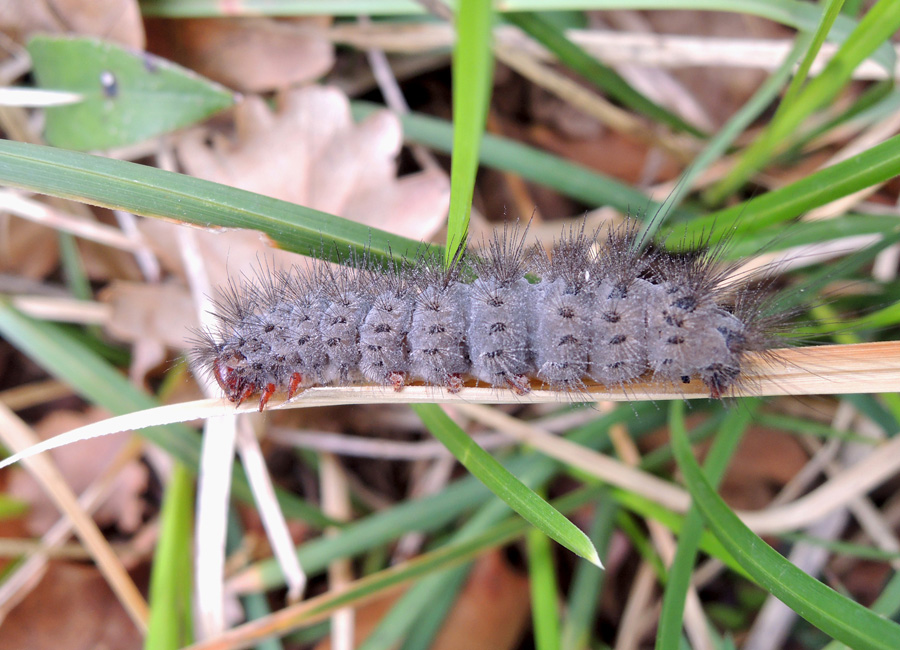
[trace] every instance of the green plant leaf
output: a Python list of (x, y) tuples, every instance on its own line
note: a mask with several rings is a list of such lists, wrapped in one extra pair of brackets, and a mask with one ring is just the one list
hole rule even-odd
[[(888, 650), (900, 647), (900, 626), (838, 593), (804, 572), (786, 559), (745, 526), (737, 516), (717, 494), (694, 458), (684, 431), (674, 429), (671, 433), (674, 452), (680, 469), (695, 502), (711, 530), (735, 558), (760, 585), (787, 605), (799, 615), (824, 632), (858, 650)], [(678, 408), (681, 403), (673, 403), (670, 408)]]
[(460, 0), (456, 21), (457, 39), (453, 55), (453, 153), (451, 165), (450, 200), (445, 258), (445, 264), (449, 266), (465, 240), (470, 216), (481, 141), (490, 98), (493, 73), (493, 58), (491, 49), (493, 12), (492, 3), (481, 0)]
[(584, 533), (534, 492), (522, 483), (489, 454), (476, 444), (438, 405), (430, 404), (411, 405), (430, 432), (444, 444), (457, 460), (516, 512), (550, 537), (573, 552), (598, 566), (602, 566), (594, 546)]
[[(679, 648), (684, 615), (684, 608), (702, 534), (704, 530), (702, 515), (696, 505), (692, 504), (685, 517), (674, 558), (670, 567), (664, 594), (656, 645), (657, 650), (675, 650)], [(718, 485), (751, 420), (760, 400), (748, 399), (742, 401), (741, 407), (731, 412), (722, 424), (706, 458), (704, 472), (713, 485)], [(680, 434), (687, 439), (683, 403), (669, 409), (670, 430), (678, 429)]]
[(866, 14), (819, 75), (811, 80), (779, 111), (763, 133), (744, 153), (726, 178), (708, 192), (705, 198), (711, 203), (719, 203), (741, 186), (754, 172), (761, 168), (777, 153), (785, 148), (805, 119), (832, 100), (850, 80), (854, 69), (900, 28), (900, 4), (894, 0), (880, 0)]
[(150, 587), (150, 617), (144, 650), (168, 650), (185, 646), (191, 642), (192, 601), (191, 596), (192, 574), (189, 554), (184, 550), (191, 548), (193, 521), (193, 478), (184, 465), (177, 462), (165, 491), (160, 518), (160, 533), (154, 556)]
[(81, 103), (46, 108), (46, 139), (51, 145), (79, 150), (104, 149), (135, 143), (200, 121), (234, 103), (233, 93), (221, 86), (171, 62), (147, 53), (129, 51), (118, 45), (87, 37), (36, 36), (28, 44), (37, 83), (41, 88), (79, 93), (85, 98)]
[[(690, 241), (693, 236), (710, 235), (710, 245), (718, 242), (726, 234), (755, 232), (793, 218), (815, 208), (873, 185), (885, 182), (900, 174), (900, 136), (895, 136), (847, 160), (818, 171), (798, 181), (726, 209), (693, 220), (689, 223), (671, 227), (667, 232), (679, 235), (671, 239)], [(682, 230), (686, 236), (680, 237)]]
[(557, 586), (558, 580), (553, 560), (552, 549), (548, 538), (539, 530), (533, 528), (526, 533), (526, 544), (528, 555), (528, 565), (532, 610), (532, 624), (536, 650), (560, 650), (560, 624), (558, 606), (559, 595)]
[(276, 246), (302, 254), (337, 260), (351, 248), (359, 251), (368, 250), (372, 256), (413, 256), (423, 248), (421, 243), (302, 206), (212, 182), (133, 163), (56, 148), (4, 140), (0, 140), (0, 184), (114, 209), (120, 209), (144, 216), (172, 219), (205, 227), (247, 228), (264, 232)]

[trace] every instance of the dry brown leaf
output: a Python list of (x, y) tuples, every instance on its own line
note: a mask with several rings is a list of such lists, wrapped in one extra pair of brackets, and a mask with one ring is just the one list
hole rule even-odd
[(477, 561), (460, 596), (432, 646), (432, 650), (451, 650), (462, 648), (469, 650), (502, 650), (515, 648), (524, 633), (530, 614), (530, 598), (527, 578), (513, 569), (505, 559), (502, 551), (497, 550), (486, 554)]
[(112, 306), (112, 315), (106, 325), (108, 333), (120, 340), (134, 343), (149, 339), (156, 340), (169, 347), (178, 348), (184, 346), (184, 339), (190, 329), (195, 328), (199, 325), (192, 302), (182, 287), (169, 284), (157, 285), (115, 281), (100, 294), (100, 300)]
[[(469, 650), (502, 650), (515, 648), (523, 633), (529, 619), (530, 605), (528, 580), (509, 566), (501, 551), (490, 551), (477, 560), (461, 593), (432, 646), (436, 650), (455, 650), (462, 648)], [(402, 595), (393, 594), (355, 610), (354, 647), (359, 646), (371, 633)], [(316, 646), (314, 650), (328, 650), (332, 648), (331, 639), (325, 638)]]
[[(105, 436), (61, 448), (50, 452), (66, 480), (76, 493), (80, 493), (102, 473), (104, 469), (128, 442), (128, 436)], [(139, 463), (133, 462), (125, 466), (118, 476), (108, 498), (93, 517), (101, 527), (113, 524), (122, 532), (133, 532), (140, 526), (145, 506), (140, 497), (147, 485), (147, 469)], [(48, 499), (42, 489), (26, 471), (20, 470), (14, 473), (9, 482), (9, 494), (30, 504), (27, 520), (28, 528), (34, 536), (42, 535), (61, 517), (53, 502)], [(84, 413), (69, 411), (55, 411), (35, 425), (35, 431), (43, 440), (75, 428), (107, 418), (108, 412), (94, 408)]]
[(808, 455), (796, 439), (779, 432), (760, 429), (751, 429), (743, 438), (735, 455), (742, 460), (738, 463), (732, 463), (724, 480), (721, 491), (723, 497), (734, 509), (757, 509), (768, 505), (778, 489), (789, 482), (809, 461)]
[(71, 563), (52, 562), (47, 573), (37, 587), (10, 614), (0, 626), (1, 647), (19, 650), (45, 650), (54, 649), (79, 650), (114, 649), (118, 650), (141, 649), (143, 642), (141, 636), (96, 567)]
[(396, 158), (402, 146), (402, 131), (397, 117), (386, 111), (376, 113), (358, 125), (353, 122), (347, 97), (336, 89), (314, 86), (295, 90), (282, 95), (278, 112), (273, 114), (259, 97), (250, 97), (238, 107), (236, 115), (237, 137), (233, 143), (220, 136), (208, 147), (197, 133), (183, 140), (177, 150), (182, 163), (192, 175), (275, 197), (326, 212), (351, 218), (414, 238), (423, 238), (434, 233), (441, 225), (449, 202), (449, 188), (442, 173), (422, 172), (396, 181)]
[(57, 234), (51, 229), (39, 224), (6, 215), (0, 214), (0, 272), (10, 273), (34, 279), (43, 279), (56, 268), (58, 259)]
[(137, 0), (30, 0), (26, 2), (7, 0), (0, 3), (0, 30), (22, 44), (35, 33), (69, 34), (88, 35), (115, 42), (134, 49), (143, 49), (145, 44), (144, 28)]
[(100, 294), (100, 300), (109, 304), (113, 310), (105, 324), (107, 333), (115, 338), (133, 344), (130, 371), (131, 378), (140, 383), (152, 369), (156, 368), (168, 358), (167, 350), (185, 348), (190, 333), (199, 327), (198, 315), (190, 296), (183, 287), (170, 284), (158, 285), (115, 281)]
[(187, 19), (153, 22), (150, 37), (154, 51), (227, 86), (243, 92), (265, 92), (314, 81), (329, 71), (334, 63), (334, 47), (324, 34), (324, 29), (330, 25), (331, 17), (280, 19), (258, 17)]

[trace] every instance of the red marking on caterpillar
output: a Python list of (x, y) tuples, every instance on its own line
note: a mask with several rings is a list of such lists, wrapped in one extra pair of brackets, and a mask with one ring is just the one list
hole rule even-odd
[(732, 268), (720, 264), (721, 248), (680, 256), (643, 251), (632, 230), (618, 229), (590, 236), (582, 229), (568, 229), (553, 244), (550, 252), (525, 250), (523, 233), (514, 228), (495, 233), (482, 250), (462, 251), (448, 270), (433, 256), (424, 254), (412, 263), (376, 267), (364, 259), (348, 258), (342, 266), (279, 272), (260, 271), (255, 282), (245, 279), (230, 286), (217, 302), (218, 322), (215, 330), (201, 332), (192, 358), (211, 373), (229, 400), (238, 403), (258, 394), (260, 411), (279, 392), (291, 397), (310, 386), (372, 383), (400, 390), (412, 379), (460, 393), (467, 377), (524, 396), (535, 382), (558, 391), (580, 393), (588, 380), (612, 387), (627, 387), (647, 378), (675, 385), (699, 380), (708, 387), (711, 397), (720, 398), (740, 382), (744, 353), (772, 349), (779, 317), (765, 315), (763, 293), (745, 290), (728, 277)]

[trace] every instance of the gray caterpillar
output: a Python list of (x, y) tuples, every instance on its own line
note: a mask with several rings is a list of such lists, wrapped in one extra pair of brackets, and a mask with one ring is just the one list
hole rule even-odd
[(446, 269), (438, 258), (424, 253), (415, 263), (378, 267), (364, 259), (350, 258), (340, 267), (261, 273), (256, 283), (246, 279), (231, 285), (217, 301), (217, 328), (199, 333), (192, 360), (212, 374), (229, 400), (239, 403), (257, 394), (261, 411), (276, 392), (291, 397), (309, 386), (371, 382), (400, 390), (413, 379), (459, 393), (467, 377), (524, 395), (535, 380), (554, 390), (578, 393), (589, 379), (607, 386), (626, 387), (644, 377), (675, 384), (700, 379), (718, 399), (740, 380), (743, 353), (772, 348), (775, 319), (765, 315), (758, 294), (735, 291), (719, 261), (720, 248), (683, 257), (643, 251), (633, 230), (620, 229), (589, 237), (582, 228), (565, 231), (547, 252), (525, 250), (524, 235), (514, 228), (495, 233), (483, 250), (461, 251)]

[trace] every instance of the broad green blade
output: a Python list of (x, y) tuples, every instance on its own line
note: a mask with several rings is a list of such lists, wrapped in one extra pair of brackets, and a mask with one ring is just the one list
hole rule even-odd
[[(656, 650), (679, 650), (685, 604), (692, 577), (701, 538), (704, 528), (702, 516), (696, 505), (692, 504), (686, 515), (665, 588), (656, 644)], [(726, 418), (716, 436), (705, 461), (704, 472), (713, 485), (718, 485), (746, 430), (758, 405), (760, 400), (748, 399), (742, 401), (740, 408), (733, 410)], [(687, 437), (682, 404), (678, 403), (678, 407), (670, 408), (670, 430), (678, 429), (683, 436)]]
[(68, 91), (81, 94), (85, 99), (80, 103), (46, 108), (46, 139), (51, 145), (79, 150), (106, 149), (142, 141), (200, 121), (234, 104), (234, 93), (221, 86), (171, 62), (144, 52), (132, 52), (112, 43), (84, 37), (36, 36), (28, 44), (37, 83), (43, 89)]
[(804, 122), (816, 111), (829, 104), (850, 81), (854, 70), (894, 33), (900, 28), (900, 3), (895, 0), (881, 0), (870, 9), (818, 76), (809, 81), (807, 85), (789, 98), (790, 103), (783, 106), (763, 133), (744, 153), (725, 179), (707, 193), (706, 198), (712, 203), (719, 203), (735, 191), (755, 172), (764, 166), (791, 141)]
[(668, 231), (680, 234), (683, 229), (686, 234), (683, 241), (690, 241), (693, 236), (710, 235), (710, 244), (715, 244), (726, 234), (738, 232), (743, 234), (756, 231), (789, 220), (815, 208), (873, 185), (885, 182), (900, 174), (900, 136), (895, 136), (882, 143), (846, 160), (818, 171), (796, 182), (752, 199), (701, 218), (694, 219), (687, 225), (673, 227)]
[(177, 462), (165, 491), (160, 518), (160, 532), (154, 555), (150, 587), (150, 617), (144, 650), (168, 650), (182, 647), (191, 643), (192, 599), (192, 579), (191, 554), (185, 551), (191, 548), (194, 498), (193, 477), (184, 465)]

